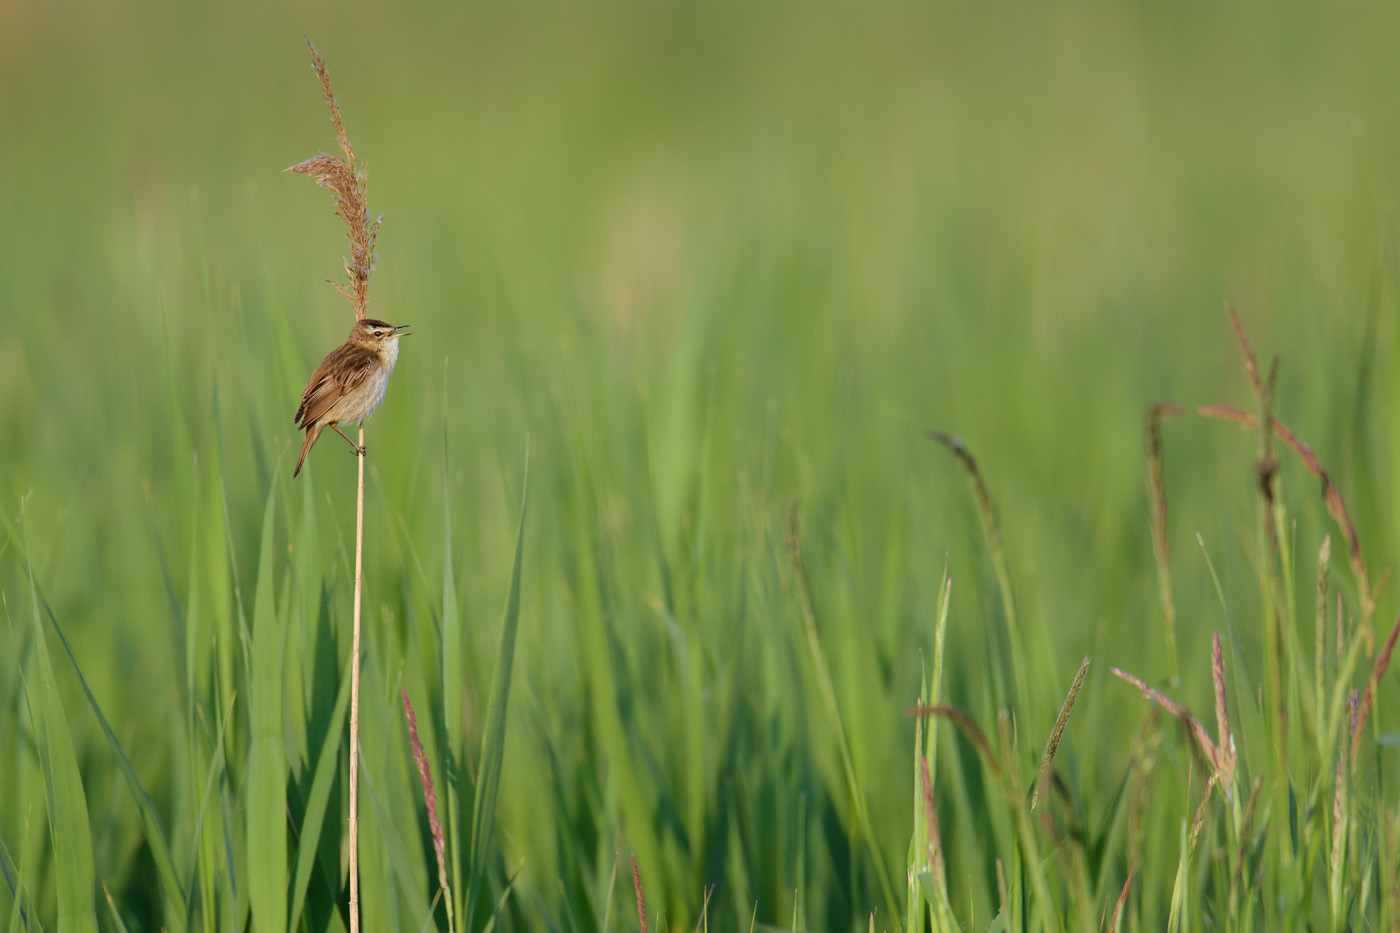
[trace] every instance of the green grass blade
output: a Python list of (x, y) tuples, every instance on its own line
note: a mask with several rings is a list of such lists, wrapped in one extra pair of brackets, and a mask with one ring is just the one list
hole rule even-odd
[[(219, 836), (203, 831), (211, 797), (227, 779), (226, 748), (225, 741), (227, 730), (233, 718), (231, 700), (228, 709), (218, 717), (217, 737), (213, 743), (202, 792), (194, 823), (195, 844), (199, 847), (198, 859), (205, 895), (201, 898), (202, 918), (206, 929), (216, 929), (215, 912), (216, 906), (214, 893), (220, 886), (220, 878), (225, 878), (235, 901), (237, 890), (237, 874), (228, 868), (233, 862), (231, 855), (223, 861), (219, 860)], [(229, 848), (226, 822), (221, 824), (226, 853)], [(221, 806), (218, 811), (223, 814)]]
[(482, 748), (475, 794), (470, 852), (470, 877), (463, 929), (471, 929), (474, 907), (485, 880), (494, 819), (495, 805), (504, 755), (506, 716), (510, 690), (520, 603), (520, 585), (525, 521), (528, 503), (528, 447), (521, 508), (509, 594), (493, 676), (491, 693), (482, 738)]
[(330, 720), (333, 725), (328, 729), (317, 760), (300, 832), (301, 843), (298, 848), (293, 876), (290, 917), (296, 919), (301, 917), (306, 893), (317, 858), (316, 841), (320, 838), (332, 790), (335, 784), (344, 729), (340, 727), (345, 721), (350, 695), (350, 677), (347, 669), (340, 679), (341, 683)]
[(32, 561), (27, 561), (33, 615), (35, 679), (29, 684), (31, 709), (37, 712), (39, 755), (46, 787), (50, 831), (56, 869), (54, 881), (57, 895), (57, 929), (62, 933), (96, 931), (94, 858), (88, 810), (76, 754), (59, 693), (40, 619), (39, 602), (33, 579)]
[[(926, 911), (926, 901), (931, 899), (932, 884), (928, 872), (921, 870), (925, 862), (929, 841), (926, 800), (922, 784), (925, 758), (924, 747), (924, 717), (918, 715), (915, 720), (915, 731), (913, 829), (906, 865), (907, 882), (905, 930), (920, 931), (922, 918)], [(928, 706), (928, 683), (926, 674), (922, 679), (919, 702), (921, 706)]]
[(2, 836), (0, 838), (0, 873), (4, 878), (12, 898), (11, 911), (4, 929), (11, 930), (21, 929), (21, 923), (28, 929), (28, 917), (32, 912), (32, 908), (26, 909), (27, 893), (22, 881), (23, 874), (14, 863)]
[(272, 549), (275, 490), (270, 488), (265, 509), (259, 557), (259, 572), (253, 612), (250, 717), (251, 736), (245, 793), (248, 893), (255, 928), (262, 933), (282, 933), (287, 927), (286, 761), (283, 740), (283, 634), (275, 608)]
[(112, 921), (113, 927), (121, 933), (129, 933), (129, 928), (123, 920), (112, 896), (104, 882), (103, 888), (106, 901)]
[(1179, 860), (1170, 899), (1170, 910), (1166, 929), (1171, 933), (1177, 933), (1184, 928), (1185, 919), (1190, 910), (1187, 893), (1190, 857), (1188, 848), (1186, 826), (1183, 821), (1179, 835)]
[[(392, 928), (371, 922), (374, 915), (371, 897), (378, 901), (387, 916), (391, 912), (398, 914), (400, 919), (394, 928), (402, 928), (406, 918), (416, 926), (420, 917), (429, 916), (426, 880), (416, 824), (413, 828), (413, 848), (409, 847), (398, 830), (394, 818), (393, 802), (397, 799), (380, 782), (373, 768), (364, 766), (362, 757), (362, 784), (372, 812), (363, 814), (361, 841), (366, 848), (375, 847), (373, 858), (366, 857), (361, 865), (364, 918), (362, 929), (366, 931)], [(400, 898), (394, 898), (392, 882), (397, 878)], [(376, 884), (381, 890), (372, 891)]]
[[(942, 872), (936, 880), (929, 849), (931, 844), (941, 847), (941, 841), (932, 838), (930, 828), (936, 826), (936, 820), (930, 820), (926, 802), (933, 797), (931, 787), (927, 799), (923, 785), (926, 764), (929, 783), (936, 781), (937, 716), (921, 716), (915, 720), (914, 789), (914, 824), (907, 864), (908, 885), (905, 930), (918, 931), (927, 906), (933, 909), (935, 930), (947, 929), (950, 913)], [(939, 702), (942, 686), (945, 642), (951, 586), (946, 560), (939, 588), (939, 600), (934, 633), (934, 654), (931, 680), (927, 672), (921, 679), (919, 705), (927, 709)]]
[(868, 848), (886, 905), (892, 916), (897, 912), (897, 900), (883, 854), (873, 833), (864, 791), (859, 781), (833, 678), (817, 620), (815, 603), (801, 550), (798, 508), (795, 501), (789, 511), (789, 531), (786, 542), (794, 575), (806, 644), (812, 663), (812, 669), (825, 712), (836, 738), (847, 786), (864, 843)]
[(182, 885), (175, 868), (173, 855), (159, 815), (152, 800), (141, 783), (129, 759), (101, 709), (79, 666), (66, 636), (47, 602), (43, 600), (43, 608), (71, 663), (86, 697), (108, 741), (109, 748), (121, 770), (129, 791), (138, 808), (144, 834), (164, 890), (170, 901), (165, 919), (176, 930), (183, 929), (186, 912), (186, 902)]

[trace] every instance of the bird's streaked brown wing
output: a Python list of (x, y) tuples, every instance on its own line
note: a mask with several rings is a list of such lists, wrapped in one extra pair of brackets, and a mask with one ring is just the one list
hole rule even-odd
[(361, 383), (366, 377), (374, 361), (374, 356), (370, 351), (346, 344), (331, 352), (315, 370), (303, 392), (302, 400), (294, 420), (300, 428), (305, 429), (320, 419), (350, 390)]

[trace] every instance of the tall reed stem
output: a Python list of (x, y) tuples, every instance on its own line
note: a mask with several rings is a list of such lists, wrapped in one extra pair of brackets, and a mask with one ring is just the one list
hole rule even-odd
[[(359, 933), (358, 843), (358, 812), (359, 704), (362, 572), (365, 474), (365, 456), (362, 452), (358, 460), (356, 548), (355, 557), (352, 641), (350, 726), (349, 813), (349, 908), (351, 933)], [(358, 445), (364, 450), (364, 428), (362, 423), (359, 428)]]

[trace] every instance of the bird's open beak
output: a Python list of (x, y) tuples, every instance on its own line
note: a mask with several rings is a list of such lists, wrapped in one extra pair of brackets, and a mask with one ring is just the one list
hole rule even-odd
[(403, 324), (405, 325), (396, 325), (391, 336), (396, 337), (406, 336), (411, 335), (405, 330), (412, 325)]

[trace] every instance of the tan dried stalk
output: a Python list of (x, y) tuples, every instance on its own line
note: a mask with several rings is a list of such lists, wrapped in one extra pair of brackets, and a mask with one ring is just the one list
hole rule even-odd
[[(344, 159), (322, 153), (285, 170), (309, 176), (320, 186), (330, 189), (336, 202), (336, 213), (346, 224), (351, 256), (343, 261), (348, 279), (345, 283), (331, 282), (350, 301), (358, 321), (367, 317), (368, 281), (374, 265), (374, 249), (380, 220), (369, 221), (367, 202), (368, 167), (357, 158), (348, 140), (324, 62), (309, 39), (307, 43)], [(359, 702), (365, 471), (365, 457), (361, 454), (358, 465), (352, 635), (349, 801), (348, 839), (350, 933), (359, 932), (358, 829)], [(364, 428), (361, 422), (358, 438), (359, 448), (364, 449)]]
[[(348, 866), (350, 885), (349, 901), (350, 933), (359, 933), (358, 842), (359, 705), (362, 601), (362, 576), (365, 456), (361, 455), (358, 459), (356, 523), (356, 548), (353, 598), (351, 688), (349, 775)], [(364, 449), (364, 427), (360, 424), (358, 444)]]

